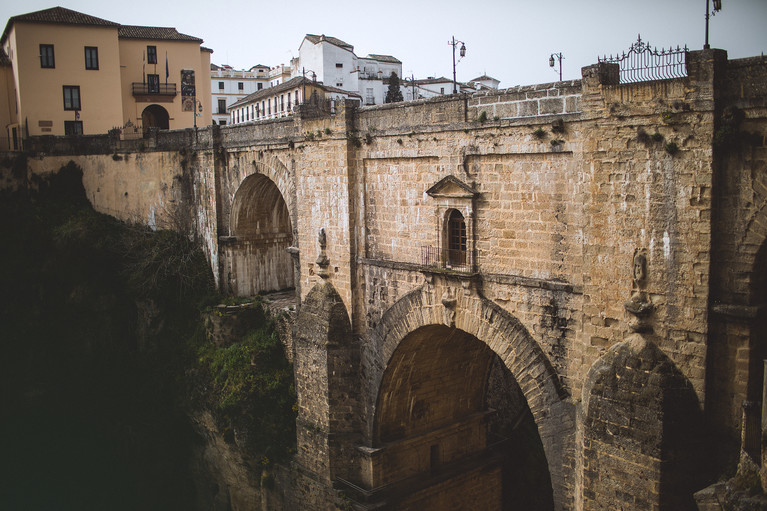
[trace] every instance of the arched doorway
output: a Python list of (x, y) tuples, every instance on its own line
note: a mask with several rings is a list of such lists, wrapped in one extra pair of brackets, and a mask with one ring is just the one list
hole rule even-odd
[(169, 115), (166, 109), (159, 105), (154, 104), (146, 107), (142, 113), (142, 124), (144, 132), (147, 132), (150, 128), (165, 129), (165, 130), (169, 129)]
[(387, 503), (399, 509), (419, 509), (550, 510), (555, 507), (546, 457), (533, 416), (520, 387), (507, 367), (489, 346), (468, 332), (442, 325), (428, 325), (412, 331), (399, 343), (384, 372), (378, 394), (373, 436), (377, 459), (371, 466), (373, 475), (372, 486), (395, 488), (388, 492)]
[(286, 203), (277, 185), (268, 177), (262, 174), (253, 174), (243, 181), (234, 197), (230, 217), (230, 231), (232, 236), (222, 238), (222, 247), (225, 257), (225, 278), (231, 293), (237, 296), (253, 296), (259, 293), (286, 289), (294, 287), (294, 266), (290, 255), (287, 251), (293, 240), (290, 216)]
[(467, 260), (467, 231), (464, 217), (459, 210), (453, 209), (449, 214), (447, 224), (447, 230), (446, 243), (448, 251), (447, 258), (448, 265), (452, 268), (465, 268)]

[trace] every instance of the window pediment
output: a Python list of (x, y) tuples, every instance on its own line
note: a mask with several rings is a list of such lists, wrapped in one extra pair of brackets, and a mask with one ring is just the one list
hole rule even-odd
[(437, 198), (458, 198), (471, 199), (476, 197), (478, 193), (473, 187), (466, 184), (452, 175), (449, 175), (442, 179), (427, 190), (426, 192), (429, 196)]

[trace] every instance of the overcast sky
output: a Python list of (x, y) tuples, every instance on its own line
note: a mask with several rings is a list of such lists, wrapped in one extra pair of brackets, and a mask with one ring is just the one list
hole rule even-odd
[[(558, 80), (558, 74), (548, 66), (549, 54), (563, 52), (563, 80), (581, 78), (580, 68), (597, 62), (597, 56), (628, 50), (639, 34), (657, 48), (686, 45), (691, 49), (703, 49), (706, 0), (444, 0), (429, 3), (416, 0), (342, 1), (290, 0), (283, 2), (224, 0), (123, 0), (68, 0), (60, 6), (123, 24), (177, 27), (180, 32), (202, 38), (205, 46), (213, 49), (212, 62), (246, 69), (258, 63), (271, 66), (290, 63), (306, 33), (332, 35), (352, 45), (358, 57), (371, 53), (393, 55), (403, 62), (403, 76), (452, 76), (451, 36), (466, 43), (467, 54), (457, 65), (458, 81), (467, 81), (485, 73), (500, 80), (503, 88)], [(767, 0), (723, 0), (723, 10), (710, 19), (710, 46), (727, 50), (730, 58), (754, 56), (767, 52)], [(9, 17), (56, 6), (44, 0), (0, 1), (0, 17), (5, 24)]]

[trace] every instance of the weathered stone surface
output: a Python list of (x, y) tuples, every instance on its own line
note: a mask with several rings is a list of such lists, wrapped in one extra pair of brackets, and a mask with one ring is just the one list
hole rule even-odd
[[(2, 175), (22, 187), (30, 175), (54, 171), (71, 159), (83, 168), (88, 197), (100, 211), (160, 226), (178, 222), (201, 239), (220, 287), (243, 293), (291, 284), (290, 266), (283, 261), (270, 272), (278, 284), (254, 284), (255, 256), (278, 261), (277, 251), (231, 253), (237, 193), (248, 188), (248, 179), (269, 179), (284, 201), (290, 226), (279, 231), (291, 243), (292, 283), (307, 310), (304, 339), (296, 349), (296, 383), (305, 397), (300, 405), (307, 487), (334, 501), (328, 486), (336, 470), (359, 482), (363, 478), (356, 463), (332, 465), (359, 444), (373, 449), (382, 378), (404, 338), (421, 327), (457, 328), (489, 347), (515, 378), (533, 415), (548, 461), (556, 509), (663, 505), (683, 483), (663, 479), (669, 411), (655, 414), (663, 399), (630, 408), (649, 387), (666, 396), (672, 381), (706, 408), (706, 422), (726, 439), (739, 439), (742, 400), (754, 400), (761, 384), (759, 361), (766, 357), (758, 335), (767, 328), (762, 319), (727, 312), (766, 303), (767, 211), (765, 62), (762, 58), (727, 61), (724, 51), (688, 52), (687, 78), (619, 85), (614, 66), (602, 64), (584, 68), (582, 80), (355, 109), (340, 104), (333, 117), (309, 120), (298, 118), (156, 136), (143, 146), (112, 147), (100, 138), (76, 155), (63, 141), (53, 141), (27, 160), (24, 180), (7, 163)], [(635, 380), (588, 390), (604, 414), (592, 418), (580, 403), (592, 365), (631, 335), (630, 317), (623, 305), (636, 293), (631, 264), (638, 249), (647, 255), (647, 279), (642, 291), (653, 311), (647, 318), (659, 356), (643, 363), (675, 368), (671, 379), (658, 372), (659, 383), (636, 367), (625, 373)], [(449, 246), (448, 218), (456, 210), (465, 218), (468, 272), (426, 268), (425, 246), (438, 254)], [(425, 193), (448, 176), (476, 191), (476, 195)], [(255, 193), (245, 223), (267, 222), (279, 208), (258, 208)], [(319, 276), (317, 232), (326, 232), (327, 277)], [(320, 280), (338, 293), (310, 301), (310, 291)], [(327, 319), (342, 308), (349, 324), (343, 328)], [(341, 332), (354, 342), (327, 343), (329, 332)], [(635, 463), (621, 463), (621, 446), (627, 449)], [(327, 432), (335, 427), (344, 432), (337, 438)], [(392, 394), (411, 392), (394, 386)], [(577, 430), (593, 437), (578, 439)]]

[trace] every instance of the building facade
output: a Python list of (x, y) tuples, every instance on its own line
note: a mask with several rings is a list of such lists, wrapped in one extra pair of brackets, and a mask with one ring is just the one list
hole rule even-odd
[(218, 66), (211, 63), (211, 100), (212, 122), (221, 125), (225, 125), (229, 122), (228, 108), (234, 103), (253, 93), (268, 87), (270, 82), (270, 66), (258, 65), (254, 66), (247, 70), (236, 70), (227, 65)]
[[(8, 58), (13, 86), (7, 91), (8, 102), (15, 105), (15, 118), (4, 119), (10, 148), (19, 149), (18, 141), (29, 136), (93, 134), (105, 133), (117, 127), (124, 132), (140, 133), (149, 128), (176, 129), (209, 124), (210, 111), (200, 108), (197, 98), (210, 97), (209, 63), (211, 50), (201, 47), (202, 39), (179, 33), (175, 28), (127, 26), (59, 7), (11, 17), (0, 40), (0, 45)], [(199, 124), (195, 115), (203, 117)]]
[(360, 99), (359, 95), (309, 80), (303, 77), (295, 77), (285, 82), (255, 92), (236, 102), (229, 107), (229, 124), (241, 124), (252, 121), (279, 118), (291, 115), (297, 106), (306, 101), (317, 106), (321, 103), (326, 103), (328, 108), (336, 101), (343, 99)]
[(371, 54), (365, 57), (359, 57), (355, 55), (353, 46), (341, 40), (331, 36), (307, 34), (299, 47), (299, 56), (291, 61), (293, 77), (311, 74), (319, 81), (326, 85), (359, 94), (362, 98), (364, 105), (381, 104), (385, 102), (386, 86), (384, 82), (393, 72), (402, 78), (402, 63), (394, 57), (387, 55)]

